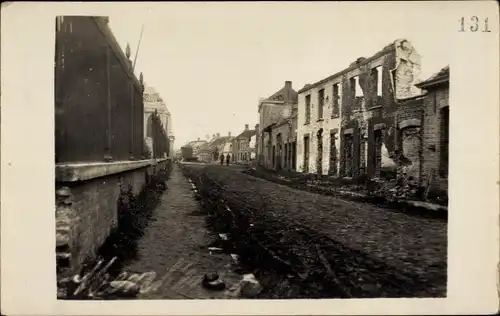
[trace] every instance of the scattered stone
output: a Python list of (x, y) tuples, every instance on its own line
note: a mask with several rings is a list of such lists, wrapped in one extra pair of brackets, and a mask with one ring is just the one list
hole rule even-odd
[(223, 252), (223, 249), (218, 247), (210, 247), (207, 249), (211, 252), (219, 253)]
[(126, 271), (122, 271), (124, 272), (121, 272), (119, 276), (115, 279), (117, 281), (122, 280), (126, 280), (128, 277), (128, 273)]
[(218, 274), (214, 273), (210, 274), (205, 274), (203, 278), (202, 285), (206, 288), (212, 290), (220, 291), (225, 289), (226, 287), (226, 283), (219, 279), (219, 278)]
[(141, 293), (149, 293), (157, 291), (161, 286), (163, 283), (163, 281), (161, 280), (156, 280), (146, 289), (141, 289)]
[(149, 291), (153, 283), (153, 282), (156, 278), (156, 273), (153, 271), (149, 272), (147, 272), (142, 274), (139, 279), (137, 283), (140, 289), (140, 294), (145, 293)]
[(230, 254), (235, 263), (238, 264), (239, 262), (239, 256), (236, 254)]
[(132, 282), (128, 281), (114, 281), (110, 282), (110, 290), (111, 294), (128, 297), (132, 297), (137, 295), (140, 291), (140, 289), (138, 285)]
[(228, 240), (228, 238), (227, 234), (222, 233), (218, 235), (221, 236), (219, 237), (223, 240)]
[(140, 274), (136, 273), (131, 274), (128, 278), (127, 281), (134, 283), (138, 283), (138, 282), (140, 278)]
[(211, 282), (216, 280), (219, 279), (219, 275), (216, 273), (208, 273), (204, 275), (203, 280), (206, 282)]
[(243, 297), (250, 298), (255, 297), (262, 291), (262, 287), (258, 280), (257, 280), (253, 274), (247, 274), (243, 276), (243, 280), (241, 282), (241, 294)]

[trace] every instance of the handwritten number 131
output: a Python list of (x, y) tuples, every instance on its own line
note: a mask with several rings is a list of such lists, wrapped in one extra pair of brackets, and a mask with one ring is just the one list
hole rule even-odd
[[(463, 16), (460, 20), (461, 27), (460, 28), (460, 32), (464, 32), (466, 31), (466, 27), (468, 26), (470, 31), (473, 32), (481, 31), (482, 32), (491, 32), (489, 29), (488, 22), (488, 18), (484, 18), (484, 25), (477, 16), (473, 16), (470, 18), (470, 22), (469, 26), (464, 17)], [(484, 27), (480, 30), (480, 26)]]

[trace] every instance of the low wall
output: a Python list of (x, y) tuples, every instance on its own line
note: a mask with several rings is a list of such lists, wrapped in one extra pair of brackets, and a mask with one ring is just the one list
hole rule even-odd
[(150, 180), (162, 170), (168, 169), (171, 162), (169, 159), (148, 160), (105, 163), (95, 163), (56, 165), (56, 248), (58, 277), (65, 277), (77, 273), (82, 269), (84, 261), (95, 256), (98, 249), (117, 226), (120, 209), (130, 204), (129, 198), (138, 196)]

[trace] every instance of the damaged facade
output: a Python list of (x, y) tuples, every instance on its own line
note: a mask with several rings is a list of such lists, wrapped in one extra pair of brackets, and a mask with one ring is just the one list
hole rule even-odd
[(300, 90), (299, 111), (299, 130), (298, 167), (302, 172), (335, 175), (346, 177), (396, 175), (399, 158), (397, 111), (402, 99), (414, 98), (422, 93), (415, 85), (418, 81), (420, 70), (420, 56), (407, 40), (397, 40), (370, 57), (360, 57), (345, 69), (312, 85), (307, 85)]
[(258, 164), (266, 168), (278, 171), (284, 169), (295, 170), (297, 134), (296, 136), (297, 122), (297, 108), (298, 96), (297, 92), (293, 90), (291, 81), (286, 81), (284, 87), (269, 97), (260, 100), (258, 109), (259, 115), (259, 129), (257, 135), (257, 150)]
[(338, 76), (329, 78), (313, 86), (307, 85), (299, 91), (299, 99), (298, 104), (299, 116), (297, 133), (298, 137), (297, 167), (298, 171), (307, 173), (328, 174), (334, 176), (338, 176), (339, 164), (340, 161), (339, 156), (340, 140), (339, 136), (340, 126), (340, 120), (342, 101), (342, 76)]

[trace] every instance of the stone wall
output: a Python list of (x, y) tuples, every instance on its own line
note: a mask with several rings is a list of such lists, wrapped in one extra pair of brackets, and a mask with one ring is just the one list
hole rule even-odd
[(95, 256), (98, 249), (117, 226), (120, 207), (126, 207), (130, 204), (129, 197), (139, 195), (151, 177), (157, 174), (160, 170), (168, 168), (171, 161), (165, 159), (156, 161), (143, 161), (125, 163), (67, 165), (56, 167), (56, 247), (58, 278), (74, 274), (81, 270), (84, 261)]

